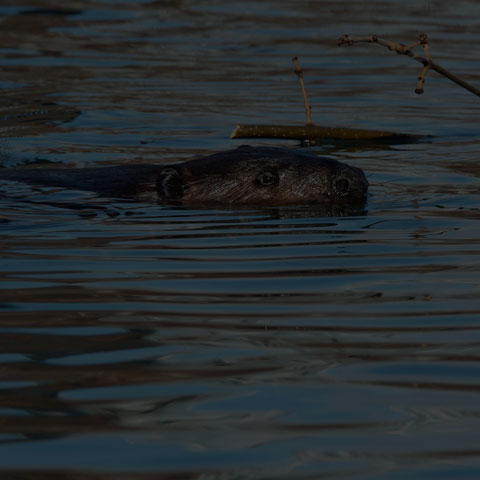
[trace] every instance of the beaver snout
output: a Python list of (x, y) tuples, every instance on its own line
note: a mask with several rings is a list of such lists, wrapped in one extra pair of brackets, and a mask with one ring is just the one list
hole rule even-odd
[(364, 199), (368, 190), (368, 182), (362, 170), (358, 168), (349, 166), (344, 164), (342, 170), (334, 176), (333, 185), (334, 197), (339, 199), (348, 201), (356, 199)]
[(351, 188), (350, 182), (348, 179), (344, 178), (340, 178), (336, 180), (335, 179), (334, 185), (335, 193), (340, 196), (344, 196), (348, 194), (350, 192)]

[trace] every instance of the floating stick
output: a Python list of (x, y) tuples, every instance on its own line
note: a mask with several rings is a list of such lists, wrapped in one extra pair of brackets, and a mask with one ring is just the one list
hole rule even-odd
[(335, 127), (319, 126), (312, 124), (304, 125), (237, 125), (230, 137), (233, 139), (238, 138), (272, 138), (302, 140), (310, 140), (323, 139), (340, 140), (369, 141), (373, 140), (396, 141), (404, 142), (416, 140), (427, 137), (424, 135), (420, 135), (374, 130), (343, 127)]
[(325, 139), (345, 141), (374, 141), (403, 142), (414, 141), (427, 137), (424, 135), (406, 134), (402, 133), (376, 130), (341, 127), (319, 126), (312, 123), (311, 116), (311, 108), (309, 104), (303, 79), (302, 70), (300, 69), (297, 55), (293, 59), (295, 67), (295, 72), (299, 80), (305, 105), (306, 117), (306, 124), (301, 126), (297, 125), (237, 125), (231, 135), (231, 139), (242, 138), (266, 138), (289, 139), (307, 141), (315, 144), (318, 139)]

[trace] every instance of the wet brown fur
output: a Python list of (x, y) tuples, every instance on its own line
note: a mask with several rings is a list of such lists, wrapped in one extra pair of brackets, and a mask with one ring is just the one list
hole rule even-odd
[(173, 165), (129, 165), (113, 167), (98, 167), (71, 169), (63, 168), (33, 168), (0, 169), (0, 179), (19, 181), (31, 184), (64, 187), (71, 189), (92, 191), (102, 196), (129, 198), (166, 203), (176, 203), (198, 205), (267, 205), (364, 204), (369, 183), (362, 170), (331, 159), (284, 148), (243, 146), (235, 149)]

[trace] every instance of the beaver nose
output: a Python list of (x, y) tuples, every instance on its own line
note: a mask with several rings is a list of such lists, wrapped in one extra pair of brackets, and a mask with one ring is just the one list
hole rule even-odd
[(332, 184), (335, 197), (339, 199), (350, 200), (365, 198), (368, 187), (368, 182), (362, 170), (355, 167), (345, 166), (335, 177)]
[(351, 186), (350, 181), (346, 178), (339, 178), (334, 181), (334, 188), (336, 195), (340, 196), (344, 196), (347, 195), (351, 188)]

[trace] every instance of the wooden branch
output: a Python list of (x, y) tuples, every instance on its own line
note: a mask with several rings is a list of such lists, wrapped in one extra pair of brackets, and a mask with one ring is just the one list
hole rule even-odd
[(311, 124), (301, 126), (275, 125), (238, 125), (232, 133), (231, 138), (277, 138), (282, 139), (305, 140), (329, 139), (336, 140), (386, 140), (409, 141), (425, 138), (425, 136), (399, 133), (386, 131), (358, 129), (355, 128), (318, 126)]
[(302, 70), (299, 67), (298, 61), (298, 57), (296, 56), (292, 59), (293, 61), (295, 66), (295, 70), (294, 70), (298, 77), (301, 88), (305, 106), (306, 114), (306, 125), (310, 125), (312, 124), (311, 117), (311, 108), (309, 105), (308, 98), (306, 92), (305, 86), (303, 80)]
[[(425, 76), (429, 69), (433, 70), (476, 95), (480, 97), (480, 90), (453, 74), (436, 63), (432, 61), (428, 48), (428, 40), (426, 34), (421, 34), (419, 41), (410, 45), (406, 45), (386, 40), (379, 38), (375, 35), (353, 39), (347, 35), (344, 35), (337, 40), (337, 45), (351, 45), (362, 42), (372, 43), (376, 43), (386, 47), (390, 50), (395, 51), (397, 54), (406, 55), (423, 64), (424, 68), (419, 78), (419, 84), (417, 84), (416, 93), (419, 94), (423, 93), (423, 84)], [(411, 50), (418, 45), (423, 46), (427, 58), (420, 57)]]
[[(314, 145), (318, 140), (365, 141), (409, 142), (418, 140), (422, 138), (429, 138), (425, 135), (408, 134), (386, 131), (361, 129), (345, 127), (334, 127), (318, 126), (313, 124), (311, 118), (311, 108), (309, 104), (303, 79), (302, 71), (299, 66), (298, 61), (298, 57), (294, 56), (293, 60), (295, 67), (295, 72), (299, 80), (305, 105), (306, 117), (306, 124), (301, 126), (297, 125), (237, 125), (230, 137), (233, 139), (242, 138), (265, 138), (286, 139), (307, 141)], [(352, 41), (347, 37), (341, 37), (346, 41)], [(425, 74), (429, 69), (424, 69)], [(416, 45), (420, 45), (419, 41)]]

